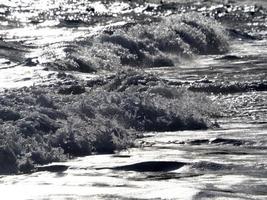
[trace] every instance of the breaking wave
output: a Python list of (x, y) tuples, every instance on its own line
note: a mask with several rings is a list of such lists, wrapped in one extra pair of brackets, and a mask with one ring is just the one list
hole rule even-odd
[(9, 91), (0, 97), (0, 163), (6, 163), (0, 166), (0, 174), (6, 174), (22, 172), (31, 172), (38, 165), (56, 161), (62, 161), (70, 157), (88, 155), (92, 153), (112, 153), (117, 150), (124, 149), (133, 145), (133, 141), (145, 131), (166, 131), (206, 129), (213, 126), (211, 119), (216, 109), (209, 99), (202, 95), (196, 94), (181, 88), (175, 88), (163, 82), (154, 75), (133, 71), (119, 73), (103, 81), (101, 79), (91, 80), (87, 83), (76, 80), (72, 77), (66, 77), (63, 73), (58, 75), (62, 81), (50, 86), (36, 86)]
[(198, 13), (190, 13), (181, 15), (174, 15), (163, 19), (159, 22), (154, 22), (150, 24), (139, 24), (131, 25), (115, 29), (104, 31), (98, 35), (84, 40), (62, 46), (64, 54), (63, 58), (59, 58), (55, 54), (54, 59), (49, 58), (46, 64), (53, 69), (68, 70), (72, 70), (90, 73), (100, 70), (107, 70), (112, 71), (127, 66), (127, 67), (146, 68), (173, 66), (180, 62), (194, 58), (195, 55), (212, 54), (220, 54), (228, 51), (228, 39), (223, 27), (217, 22)]

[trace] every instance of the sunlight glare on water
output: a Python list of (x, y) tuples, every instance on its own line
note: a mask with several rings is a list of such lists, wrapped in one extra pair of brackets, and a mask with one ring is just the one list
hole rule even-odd
[[(85, 88), (81, 95), (86, 103), (86, 98), (90, 99), (89, 91), (94, 89), (87, 80), (118, 73), (123, 70), (142, 68), (144, 63), (153, 67), (141, 69), (141, 73), (150, 72), (158, 75), (162, 80), (162, 85), (171, 79), (173, 88), (183, 86), (190, 89), (193, 85), (202, 86), (206, 84), (225, 92), (217, 93), (209, 92), (205, 93), (222, 111), (215, 120), (220, 126), (205, 130), (189, 130), (170, 132), (150, 132), (135, 141), (137, 147), (118, 152), (114, 155), (109, 154), (85, 156), (54, 164), (67, 166), (67, 171), (57, 172), (39, 171), (28, 174), (0, 176), (1, 199), (34, 199), (182, 199), (194, 200), (211, 199), (238, 199), (265, 200), (267, 196), (267, 143), (266, 124), (267, 100), (266, 85), (267, 42), (266, 10), (249, 4), (253, 1), (237, 1), (237, 3), (217, 1), (178, 1), (185, 3), (176, 5), (177, 1), (172, 4), (143, 3), (128, 2), (61, 0), (0, 0), (0, 90), (3, 95), (8, 94), (6, 89), (10, 89), (40, 85), (55, 86), (58, 99), (79, 100), (72, 91), (68, 94), (57, 94), (61, 86), (68, 86), (73, 83), (64, 77), (68, 73), (74, 83), (82, 83)], [(116, 167), (133, 165), (152, 161), (181, 163), (181, 167), (159, 171), (118, 170)], [(81, 114), (82, 119), (59, 114), (53, 122), (58, 123), (63, 131), (71, 130), (80, 124), (79, 120), (89, 117)], [(126, 84), (111, 92), (114, 96), (121, 95), (123, 88), (131, 84), (142, 89), (153, 87), (143, 80), (135, 82), (135, 79), (129, 81), (126, 76)], [(71, 110), (65, 102), (59, 106), (46, 108), (40, 104), (38, 109), (45, 113), (52, 115), (50, 121), (63, 104), (64, 110)], [(172, 15), (178, 9), (175, 16), (179, 19), (187, 9), (194, 12), (177, 21), (165, 20), (170, 24), (155, 25), (168, 15)], [(91, 67), (100, 60), (101, 67), (107, 63), (108, 69), (90, 72), (79, 70), (79, 66)], [(14, 125), (27, 120), (23, 118), (8, 123), (0, 118), (0, 125), (7, 123), (16, 133), (23, 129)], [(123, 59), (138, 61), (141, 65), (120, 65)], [(205, 19), (209, 15), (221, 22), (221, 26)], [(72, 102), (75, 106), (72, 110), (83, 109), (84, 105), (79, 102)], [(183, 52), (168, 52), (176, 43)], [(101, 84), (106, 83), (101, 79), (95, 79), (96, 87), (103, 89)], [(29, 127), (42, 127), (43, 123), (31, 121)], [(139, 37), (134, 37), (144, 26), (148, 31)], [(69, 60), (78, 66), (69, 70)], [(171, 121), (175, 111), (167, 110)], [(230, 42), (229, 51), (218, 51), (224, 48)], [(51, 132), (47, 137), (56, 137), (58, 132)], [(225, 28), (229, 34), (225, 38), (222, 32)], [(65, 130), (61, 125), (72, 122)], [(173, 26), (176, 21), (182, 28)], [(201, 12), (204, 16), (196, 15), (196, 11)], [(161, 86), (154, 91), (161, 93)], [(73, 137), (79, 141), (80, 135), (76, 138), (73, 130)], [(62, 72), (63, 79), (56, 77)], [(120, 81), (116, 79), (111, 88)], [(35, 135), (24, 140), (35, 139)], [(163, 120), (159, 115), (157, 123)], [(256, 1), (265, 5), (266, 1)], [(25, 159), (31, 158), (30, 152)], [(113, 102), (113, 97), (107, 100)], [(72, 123), (76, 118), (78, 122)], [(106, 38), (108, 45), (104, 42)], [(31, 111), (36, 112), (33, 107)]]

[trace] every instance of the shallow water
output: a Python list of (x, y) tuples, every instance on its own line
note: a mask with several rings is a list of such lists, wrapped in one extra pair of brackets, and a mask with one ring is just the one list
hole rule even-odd
[[(224, 117), (219, 118), (218, 123), (222, 126), (218, 129), (203, 131), (188, 131), (157, 133), (147, 133), (146, 137), (136, 141), (142, 148), (135, 148), (113, 155), (96, 155), (74, 159), (64, 163), (55, 163), (69, 166), (66, 171), (55, 173), (46, 171), (23, 175), (5, 176), (0, 176), (0, 189), (3, 199), (176, 199), (267, 199), (267, 193), (267, 103), (267, 95), (266, 90), (220, 94), (209, 94), (214, 101), (218, 101), (225, 109)], [(137, 20), (142, 20), (146, 17), (170, 15), (172, 9), (159, 12), (144, 11), (148, 5), (138, 4), (130, 5), (126, 3), (120, 4), (116, 3), (109, 7), (96, 1), (92, 4), (85, 1), (74, 2), (68, 5), (62, 1), (47, 1), (49, 5), (40, 6), (40, 1), (1, 1), (0, 12), (0, 36), (7, 42), (21, 41), (19, 45), (12, 45), (13, 52), (0, 47), (0, 89), (27, 86), (34, 84), (48, 84), (56, 80), (56, 71), (44, 69), (41, 63), (50, 58), (62, 56), (62, 48), (70, 42), (76, 41), (96, 34), (109, 27), (119, 27)], [(205, 55), (195, 56), (193, 60), (176, 63), (174, 67), (156, 68), (146, 70), (158, 73), (161, 77), (176, 82), (188, 82), (188, 86), (199, 81), (210, 81), (214, 83), (227, 83), (264, 82), (267, 78), (267, 26), (266, 15), (242, 23), (250, 35), (260, 37), (260, 39), (250, 39), (238, 36), (230, 41), (230, 52), (225, 55)], [(186, 165), (175, 170), (167, 170), (160, 172), (143, 172), (116, 170), (112, 167), (122, 166), (147, 161), (170, 161), (185, 162)], [(75, 21), (80, 19), (83, 12), (91, 12), (85, 10), (88, 4), (96, 10), (96, 18), (85, 18), (82, 23)], [(87, 78), (98, 75), (93, 75), (76, 72), (76, 77)], [(197, 6), (207, 12), (213, 11), (196, 3), (189, 3), (193, 7)], [(73, 17), (72, 21), (67, 21), (65, 17), (66, 13)], [(231, 21), (225, 26), (234, 27), (238, 25)], [(51, 56), (42, 57), (44, 52), (50, 52)], [(250, 11), (254, 8), (247, 5), (246, 9)], [(31, 67), (26, 58), (31, 58)], [(150, 3), (153, 8), (158, 6)], [(215, 3), (219, 8), (221, 3)], [(260, 5), (266, 2), (259, 1)], [(187, 5), (182, 5), (185, 10)]]
[[(25, 175), (2, 177), (0, 186), (3, 197), (10, 199), (89, 199), (127, 199), (203, 199), (266, 199), (267, 163), (265, 156), (267, 152), (266, 125), (234, 123), (230, 124), (227, 122), (221, 129), (206, 131), (188, 131), (156, 134), (152, 133), (145, 138), (139, 140), (143, 147), (123, 152), (117, 155), (98, 155), (79, 158), (62, 164), (66, 165), (70, 168), (63, 172), (58, 173), (40, 172), (29, 175)], [(175, 161), (188, 163), (189, 164), (174, 171), (152, 172), (118, 171), (110, 169), (102, 169), (98, 170), (97, 168), (107, 168), (129, 164), (142, 162), (143, 161)], [(233, 141), (224, 141), (216, 143), (214, 138), (233, 139)], [(181, 143), (194, 140), (196, 145)], [(196, 141), (209, 140), (209, 142), (201, 144)], [(233, 143), (234, 140), (239, 141), (245, 141), (243, 144)]]

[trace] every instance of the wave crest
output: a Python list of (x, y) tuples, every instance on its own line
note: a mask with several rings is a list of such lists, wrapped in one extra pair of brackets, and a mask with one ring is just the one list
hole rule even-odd
[[(72, 70), (76, 70), (84, 72), (90, 72), (100, 70), (112, 70), (126, 66), (144, 68), (174, 66), (184, 60), (192, 59), (195, 55), (212, 54), (220, 54), (228, 51), (228, 39), (222, 26), (212, 19), (205, 17), (198, 13), (188, 13), (190, 14), (176, 15), (163, 19), (159, 22), (146, 25), (135, 25), (127, 28), (123, 28), (102, 33), (97, 36), (75, 44), (65, 49), (67, 59), (60, 60), (60, 69)], [(51, 66), (58, 66), (58, 61)]]

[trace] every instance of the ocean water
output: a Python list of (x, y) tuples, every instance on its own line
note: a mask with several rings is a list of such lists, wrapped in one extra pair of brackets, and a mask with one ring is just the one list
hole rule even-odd
[[(31, 0), (0, 0), (0, 90), (3, 94), (8, 89), (37, 85), (49, 85), (57, 81), (58, 70), (71, 74), (80, 79), (87, 80), (104, 75), (115, 74), (122, 69), (135, 68), (156, 74), (163, 79), (184, 85), (193, 91), (206, 92), (209, 97), (223, 107), (224, 112), (218, 120), (220, 128), (203, 131), (186, 131), (155, 133), (146, 133), (146, 137), (136, 140), (141, 148), (133, 148), (114, 155), (96, 155), (78, 158), (62, 163), (53, 163), (57, 165), (62, 164), (69, 168), (65, 171), (58, 173), (44, 171), (22, 175), (0, 176), (0, 191), (3, 199), (219, 199), (267, 199), (267, 189), (267, 102), (267, 7), (265, 1), (122, 1)], [(131, 170), (115, 170), (119, 166), (127, 166), (152, 160), (156, 166), (171, 161), (187, 163), (183, 166), (173, 170), (163, 170), (158, 172)]]

